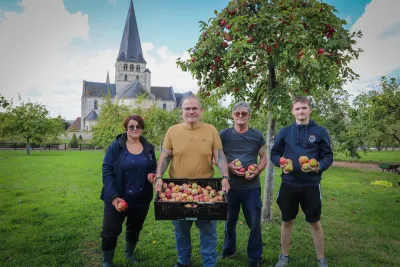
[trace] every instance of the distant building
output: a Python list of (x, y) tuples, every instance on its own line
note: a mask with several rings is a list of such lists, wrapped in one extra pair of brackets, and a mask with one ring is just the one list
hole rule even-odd
[(101, 112), (101, 105), (104, 101), (103, 97), (109, 93), (115, 101), (120, 100), (120, 102), (128, 106), (135, 106), (137, 97), (144, 93), (149, 93), (149, 98), (142, 103), (142, 106), (149, 107), (153, 104), (168, 111), (171, 111), (182, 105), (182, 100), (185, 96), (193, 94), (192, 92), (180, 93), (174, 93), (172, 86), (151, 86), (151, 71), (146, 66), (146, 62), (143, 56), (139, 34), (132, 0), (131, 0), (122, 38), (119, 52), (115, 66), (115, 83), (111, 83), (108, 72), (105, 83), (97, 82), (83, 81), (81, 104), (80, 130), (90, 131), (96, 123)]

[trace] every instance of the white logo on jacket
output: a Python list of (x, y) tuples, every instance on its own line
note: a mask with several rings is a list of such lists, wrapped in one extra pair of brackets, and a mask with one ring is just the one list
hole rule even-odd
[(309, 138), (310, 143), (311, 142), (315, 142), (316, 138), (315, 135), (310, 135)]

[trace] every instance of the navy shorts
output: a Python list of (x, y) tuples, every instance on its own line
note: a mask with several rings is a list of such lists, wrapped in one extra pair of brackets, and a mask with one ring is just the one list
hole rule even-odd
[(276, 201), (281, 211), (282, 215), (282, 221), (289, 221), (295, 219), (298, 213), (299, 209), (299, 204), (305, 215), (307, 222), (312, 223), (320, 221), (322, 202), (322, 198), (320, 185), (304, 186), (301, 187), (292, 185), (282, 182)]

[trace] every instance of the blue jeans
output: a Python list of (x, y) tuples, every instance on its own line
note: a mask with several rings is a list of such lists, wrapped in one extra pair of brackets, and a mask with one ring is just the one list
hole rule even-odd
[(223, 251), (230, 254), (236, 252), (236, 226), (238, 219), (240, 210), (240, 206), (242, 206), (243, 211), (246, 222), (251, 231), (250, 230), (250, 235), (248, 240), (247, 251), (248, 256), (251, 261), (261, 261), (263, 248), (262, 244), (261, 227), (261, 214), (262, 202), (260, 197), (261, 193), (261, 188), (255, 188), (251, 189), (230, 189), (227, 194), (228, 206), (228, 216), (225, 228), (225, 236), (223, 248)]
[[(196, 227), (200, 230), (200, 250), (203, 262), (202, 267), (215, 267), (217, 259), (217, 253), (216, 249), (217, 245), (217, 235), (216, 226), (217, 222), (214, 220), (195, 220)], [(178, 252), (178, 262), (185, 265), (189, 265), (191, 261), (192, 248), (190, 230), (194, 221), (177, 220), (173, 220), (174, 229), (176, 240), (176, 248)]]

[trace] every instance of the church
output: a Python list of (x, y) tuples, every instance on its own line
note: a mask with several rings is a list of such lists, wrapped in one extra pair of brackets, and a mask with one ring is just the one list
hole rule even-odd
[[(115, 66), (115, 83), (111, 83), (108, 72), (105, 82), (92, 82), (84, 80), (82, 89), (81, 104), (80, 131), (91, 131), (92, 127), (97, 123), (98, 118), (101, 113), (101, 105), (104, 101), (104, 97), (109, 93), (115, 102), (118, 100), (125, 105), (135, 107), (137, 97), (145, 93), (149, 94), (149, 98), (142, 103), (142, 107), (149, 107), (155, 105), (168, 111), (181, 107), (183, 98), (194, 93), (190, 91), (183, 93), (175, 93), (172, 86), (151, 86), (151, 72), (146, 66), (146, 62), (143, 56), (139, 34), (133, 3), (131, 0), (119, 50)], [(79, 117), (77, 121), (79, 125)]]

